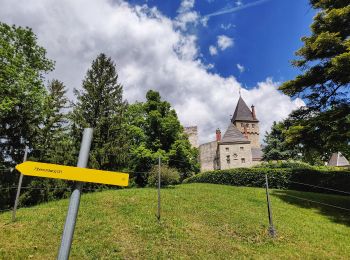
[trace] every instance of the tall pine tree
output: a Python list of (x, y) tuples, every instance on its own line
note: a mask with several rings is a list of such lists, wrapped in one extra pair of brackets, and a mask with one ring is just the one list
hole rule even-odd
[(69, 101), (66, 95), (66, 90), (64, 84), (57, 80), (52, 80), (48, 85), (48, 94), (45, 99), (43, 113), (43, 119), (38, 134), (35, 138), (35, 148), (38, 149), (33, 151), (33, 155), (41, 161), (45, 161), (55, 163), (63, 163), (65, 157), (67, 157), (72, 150), (70, 146), (71, 142), (67, 127), (68, 125), (67, 110), (69, 107)]
[(301, 38), (304, 44), (295, 54), (300, 58), (293, 61), (293, 65), (301, 69), (302, 73), (292, 80), (286, 82), (280, 86), (280, 90), (292, 97), (302, 97), (306, 102), (307, 106), (293, 113), (288, 120), (290, 125), (286, 133), (288, 141), (291, 145), (298, 145), (303, 147), (305, 159), (310, 162), (316, 162), (322, 160), (326, 161), (332, 152), (340, 151), (348, 157), (350, 153), (350, 83), (350, 0), (310, 0), (312, 7), (319, 11), (315, 17), (311, 27), (311, 36)]
[(123, 86), (118, 83), (118, 77), (114, 62), (108, 57), (102, 53), (93, 61), (91, 67), (87, 72), (86, 76), (83, 82), (81, 91), (75, 91), (77, 97), (77, 101), (74, 107), (72, 115), (73, 126), (76, 138), (80, 142), (81, 133), (84, 127), (94, 127), (93, 141), (90, 154), (89, 165), (93, 168), (108, 170), (116, 170), (125, 167), (127, 162), (128, 142), (126, 130), (123, 126), (124, 120), (124, 114), (128, 104), (123, 99)]

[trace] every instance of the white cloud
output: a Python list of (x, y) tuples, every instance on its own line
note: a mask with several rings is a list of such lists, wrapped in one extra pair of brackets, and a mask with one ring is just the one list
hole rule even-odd
[(235, 2), (236, 6), (242, 6), (243, 4), (244, 3), (240, 0), (238, 0)]
[(227, 23), (229, 24), (222, 24), (221, 23), (220, 28), (224, 30), (228, 30), (233, 27), (234, 27), (236, 26), (231, 23)]
[(209, 51), (210, 55), (213, 55), (211, 56), (216, 55), (217, 55), (218, 52), (216, 47), (212, 45), (209, 46)]
[[(172, 20), (164, 16), (155, 8), (150, 8), (145, 5), (141, 6), (132, 6), (121, 0), (92, 0), (88, 1), (80, 0), (63, 0), (59, 1), (49, 0), (25, 1), (0, 0), (0, 16), (2, 21), (11, 24), (31, 27), (38, 37), (39, 44), (47, 49), (48, 56), (56, 61), (56, 70), (48, 75), (48, 79), (57, 78), (63, 81), (68, 87), (73, 98), (71, 89), (80, 87), (83, 78), (92, 61), (99, 53), (103, 52), (112, 57), (116, 63), (119, 76), (119, 81), (123, 84), (125, 95), (129, 102), (137, 100), (144, 100), (145, 94), (148, 89), (154, 89), (160, 91), (162, 97), (170, 102), (176, 109), (183, 125), (199, 125), (200, 142), (208, 141), (213, 138), (216, 127), (224, 129), (229, 122), (238, 98), (238, 90), (241, 85), (234, 77), (223, 78), (219, 75), (208, 71), (210, 66), (198, 60), (197, 38), (175, 29)], [(269, 78), (251, 90), (243, 90), (242, 95), (249, 106), (254, 103), (261, 125), (262, 131), (269, 129), (273, 120), (280, 120), (301, 104), (300, 100), (292, 101), (286, 96), (277, 91), (277, 84)], [(191, 6), (191, 2), (183, 4), (183, 8)]]
[(233, 38), (231, 38), (225, 35), (221, 35), (217, 37), (217, 41), (218, 47), (222, 50), (224, 50), (228, 48), (233, 46), (234, 43)]
[(194, 0), (182, 0), (182, 1), (178, 10), (178, 15), (175, 19), (174, 21), (174, 25), (176, 28), (180, 28), (181, 30), (186, 31), (188, 26), (188, 25), (192, 24), (193, 25), (197, 25), (200, 18), (200, 16), (197, 12), (192, 10), (194, 6), (195, 2)]
[(240, 64), (236, 64), (237, 68), (240, 72), (241, 73), (243, 73), (245, 71), (245, 67), (244, 66)]

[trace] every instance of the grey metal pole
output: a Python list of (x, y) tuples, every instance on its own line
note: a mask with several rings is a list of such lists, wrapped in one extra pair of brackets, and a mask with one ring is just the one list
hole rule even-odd
[(160, 214), (162, 213), (160, 213), (161, 209), (161, 196), (160, 192), (161, 184), (161, 159), (159, 156), (158, 165), (158, 208), (157, 217), (159, 221), (161, 216)]
[[(14, 222), (16, 218), (16, 212), (18, 205), (19, 199), (22, 183), (23, 178), (23, 174), (21, 172), (19, 180), (18, 187), (16, 195), (15, 202), (12, 214), (12, 221)], [(25, 146), (25, 151), (23, 161), (24, 163), (27, 159), (28, 151), (28, 146)]]
[(268, 182), (268, 178), (266, 173), (265, 177), (266, 185), (266, 189), (267, 203), (268, 209), (269, 225), (269, 232), (270, 236), (275, 237), (276, 235), (276, 231), (273, 224), (272, 213), (271, 205), (269, 195), (269, 193), (268, 188), (269, 190)]
[[(73, 237), (80, 201), (81, 188), (81, 184), (79, 182), (77, 186), (72, 193), (68, 210), (65, 224), (62, 236), (61, 243), (59, 250), (57, 259), (61, 260), (65, 260), (69, 258), (69, 255)], [(85, 128), (84, 130), (83, 137), (80, 149), (78, 162), (76, 167), (86, 168), (88, 161), (93, 132), (93, 128)]]

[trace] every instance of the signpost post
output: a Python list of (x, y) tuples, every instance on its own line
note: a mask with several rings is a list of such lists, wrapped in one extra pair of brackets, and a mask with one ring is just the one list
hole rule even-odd
[[(16, 212), (19, 200), (20, 193), (22, 184), (23, 176), (22, 172), (20, 175), (18, 186), (18, 187), (16, 195), (15, 202), (12, 215), (12, 221), (14, 222), (16, 218)], [(28, 146), (25, 146), (25, 151), (23, 161), (24, 163), (27, 159), (28, 151)]]
[(160, 214), (162, 213), (160, 213), (161, 209), (161, 196), (160, 192), (161, 184), (161, 159), (159, 156), (158, 165), (158, 208), (157, 217), (159, 221), (161, 216)]
[(265, 175), (266, 187), (267, 204), (268, 208), (269, 225), (269, 233), (271, 237), (275, 237), (276, 235), (276, 231), (273, 224), (272, 213), (270, 200), (269, 196), (269, 192), (268, 190), (269, 188), (268, 183), (268, 179), (267, 175)]
[[(65, 260), (69, 258), (69, 255), (71, 246), (77, 217), (80, 201), (81, 188), (81, 184), (78, 182), (76, 189), (72, 193), (69, 206), (65, 224), (62, 236), (61, 244), (58, 255), (57, 260)], [(80, 149), (77, 167), (86, 168), (88, 161), (89, 153), (92, 140), (93, 131), (92, 127), (84, 129), (83, 137)]]
[[(89, 182), (122, 186), (128, 186), (129, 174), (118, 172), (114, 172), (91, 169), (86, 169), (88, 161), (93, 132), (93, 128), (86, 128), (84, 131), (78, 159), (77, 167), (66, 166), (53, 164), (26, 161), (27, 155), (27, 147), (25, 154), (23, 163), (17, 165), (16, 168), (21, 174), (16, 199), (13, 216), (13, 220), (15, 217), (16, 209), (23, 175), (70, 180), (82, 182)], [(68, 210), (57, 259), (62, 260), (68, 259), (72, 242), (80, 201), (81, 189), (82, 183), (77, 183), (76, 187), (72, 193)]]

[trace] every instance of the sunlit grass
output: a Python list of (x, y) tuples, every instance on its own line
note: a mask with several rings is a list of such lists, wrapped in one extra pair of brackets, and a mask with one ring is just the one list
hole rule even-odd
[[(71, 259), (174, 259), (182, 258), (209, 259), (248, 258), (291, 258), (317, 258), (346, 259), (350, 257), (350, 212), (348, 212), (294, 199), (288, 195), (302, 197), (350, 208), (350, 197), (290, 191), (272, 191), (271, 197), (274, 220), (278, 235), (274, 240), (270, 238), (267, 231), (268, 223), (265, 193), (264, 189), (205, 184), (188, 184), (162, 190), (162, 215), (160, 223), (156, 219), (157, 205), (157, 194), (155, 189), (129, 189), (86, 194), (82, 196), (77, 224), (71, 252)], [(0, 259), (21, 259), (25, 258), (42, 259), (55, 259), (59, 245), (69, 200), (62, 200), (39, 205), (35, 207), (17, 210), (17, 222), (11, 223), (11, 212), (0, 214)]]

